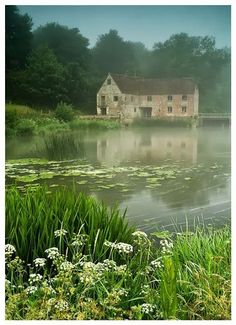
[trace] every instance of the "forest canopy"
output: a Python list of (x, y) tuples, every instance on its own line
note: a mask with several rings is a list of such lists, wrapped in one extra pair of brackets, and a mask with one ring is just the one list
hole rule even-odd
[(155, 43), (150, 51), (140, 42), (125, 41), (119, 34), (117, 30), (111, 29), (106, 33), (98, 36), (96, 44), (93, 48), (89, 48), (89, 40), (83, 36), (78, 28), (71, 28), (52, 22), (40, 27), (33, 31), (33, 20), (27, 15), (21, 15), (17, 6), (6, 6), (6, 101), (29, 105), (36, 108), (47, 108), (54, 109), (58, 102), (62, 101), (71, 105), (75, 108), (88, 114), (94, 114), (96, 110), (96, 94), (108, 72), (118, 73), (147, 78), (163, 78), (190, 77), (194, 79), (199, 87), (200, 100), (199, 107), (200, 112), (230, 112), (231, 53), (229, 48), (216, 49), (215, 40), (212, 36), (203, 37), (190, 36), (186, 33), (173, 34), (167, 41)]

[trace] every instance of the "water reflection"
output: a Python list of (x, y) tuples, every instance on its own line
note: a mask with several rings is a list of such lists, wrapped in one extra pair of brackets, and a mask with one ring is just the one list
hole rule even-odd
[[(6, 147), (7, 159), (34, 157), (40, 157), (58, 161), (49, 164), (38, 166), (29, 166), (29, 171), (36, 168), (37, 175), (42, 175), (44, 179), (38, 179), (29, 184), (46, 182), (53, 189), (55, 185), (76, 185), (79, 191), (83, 191), (94, 196), (112, 206), (118, 204), (123, 210), (128, 208), (128, 216), (131, 222), (148, 231), (154, 229), (158, 225), (167, 225), (171, 224), (171, 218), (178, 217), (180, 222), (184, 223), (186, 214), (192, 218), (201, 216), (206, 219), (214, 216), (223, 222), (230, 219), (230, 129), (225, 129), (160, 129), (148, 128), (144, 129), (129, 129), (113, 130), (105, 132), (87, 132), (69, 133), (63, 138), (57, 137), (48, 144), (42, 136), (29, 139), (13, 139), (7, 142)], [(86, 166), (85, 170), (79, 160), (83, 156), (86, 160)], [(53, 177), (46, 179), (48, 171), (54, 173)], [(7, 180), (9, 182), (14, 182), (14, 177)], [(27, 174), (27, 167), (23, 169)], [(21, 172), (20, 167), (17, 172)]]
[(111, 132), (108, 134), (103, 134), (98, 138), (96, 139), (97, 143), (97, 160), (108, 165), (118, 164), (122, 162), (138, 160), (145, 163), (152, 163), (168, 159), (175, 160), (184, 160), (193, 163), (197, 162), (198, 133), (194, 130), (186, 130), (180, 133), (179, 130), (169, 130), (168, 132), (161, 130), (155, 130), (149, 129), (144, 132), (141, 130), (123, 130), (119, 132)]

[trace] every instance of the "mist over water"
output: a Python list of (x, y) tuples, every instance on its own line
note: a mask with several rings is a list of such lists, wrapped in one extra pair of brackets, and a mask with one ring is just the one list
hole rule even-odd
[[(127, 208), (127, 216), (131, 223), (148, 232), (164, 227), (173, 230), (173, 222), (180, 226), (186, 223), (186, 217), (190, 225), (197, 222), (218, 226), (230, 222), (230, 129), (217, 127), (193, 129), (171, 128), (131, 128), (107, 131), (75, 132), (67, 133), (66, 146), (63, 146), (63, 141), (61, 137), (58, 142), (54, 139), (50, 147), (50, 139), (45, 139), (41, 137), (9, 140), (6, 145), (6, 154), (7, 160), (23, 158), (44, 158), (50, 161), (40, 165), (33, 164), (6, 166), (7, 185), (16, 181), (18, 187), (27, 185), (24, 177), (28, 175), (33, 177), (28, 184), (35, 185), (47, 182), (52, 191), (58, 185), (76, 186), (79, 191), (83, 191), (105, 202), (111, 206), (118, 204), (123, 212)], [(37, 179), (36, 175), (45, 175)]]

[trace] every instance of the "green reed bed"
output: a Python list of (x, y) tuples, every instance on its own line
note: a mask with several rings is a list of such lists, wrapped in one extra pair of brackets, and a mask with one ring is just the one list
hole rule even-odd
[[(173, 235), (169, 233), (154, 233), (148, 236), (144, 232), (131, 229), (117, 210), (111, 211), (91, 198), (63, 189), (48, 195), (43, 187), (34, 192), (28, 191), (24, 196), (14, 188), (7, 192), (6, 197), (6, 286), (6, 319), (72, 319), (76, 320), (89, 319), (120, 319), (143, 320), (182, 319), (230, 319), (231, 270), (230, 245), (231, 232), (228, 226), (218, 230), (209, 227), (205, 229), (196, 227), (194, 233), (185, 232)], [(27, 260), (28, 266), (22, 259)]]
[[(41, 186), (33, 190), (29, 187), (24, 194), (14, 187), (6, 191), (6, 219), (5, 223), (6, 233), (6, 241), (15, 246), (20, 257), (27, 262), (32, 262), (33, 259), (44, 254), (45, 249), (57, 245), (58, 241), (54, 236), (54, 231), (61, 228), (67, 229), (69, 237), (81, 229), (81, 233), (89, 236), (89, 242), (84, 248), (84, 254), (91, 254), (94, 258), (98, 259), (104, 254), (103, 244), (104, 240), (114, 240), (129, 241), (133, 230), (133, 227), (128, 227), (128, 223), (116, 208), (112, 209), (107, 208), (104, 204), (98, 203), (94, 198), (85, 196), (83, 193), (79, 193), (75, 190), (64, 187), (51, 193), (46, 186), (41, 188)], [(93, 247), (96, 240), (96, 248)]]

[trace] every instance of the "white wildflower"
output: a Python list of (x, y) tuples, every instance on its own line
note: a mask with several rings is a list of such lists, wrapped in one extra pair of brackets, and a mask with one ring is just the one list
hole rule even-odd
[(64, 300), (60, 300), (56, 302), (55, 307), (57, 309), (60, 311), (65, 311), (69, 308), (69, 304), (65, 301)]
[(153, 268), (158, 269), (156, 268), (161, 268), (162, 266), (162, 264), (160, 260), (157, 259), (152, 261), (151, 260), (150, 264)]
[(112, 260), (106, 259), (103, 261), (104, 267), (105, 265), (106, 270), (112, 270), (116, 269), (116, 262)]
[(34, 284), (39, 283), (42, 279), (43, 278), (42, 275), (38, 274), (33, 274), (35, 273), (29, 275), (29, 282), (31, 285)]
[(14, 246), (10, 244), (6, 244), (5, 247), (5, 255), (9, 257), (11, 257), (16, 251), (15, 247)]
[(38, 267), (44, 267), (46, 263), (46, 259), (44, 258), (36, 258), (34, 261), (35, 266)]
[(65, 235), (66, 235), (67, 231), (66, 230), (61, 228), (61, 229), (54, 231), (55, 238), (56, 237), (61, 237)]
[(71, 262), (65, 261), (67, 262), (63, 262), (60, 266), (60, 270), (65, 271), (71, 271), (74, 267), (74, 266)]
[(106, 240), (104, 243), (104, 245), (111, 248), (115, 248), (116, 246), (116, 244), (112, 242)]
[(147, 314), (153, 313), (156, 307), (156, 306), (152, 304), (145, 303), (141, 305), (141, 312)]
[(54, 259), (60, 255), (57, 247), (53, 247), (51, 248), (50, 248), (46, 250), (45, 251), (48, 256), (49, 259)]
[(28, 286), (25, 290), (27, 294), (32, 294), (36, 292), (38, 288), (35, 286)]
[(167, 254), (171, 254), (173, 248), (173, 244), (172, 242), (165, 239), (160, 241), (160, 245), (162, 246), (162, 253)]
[(116, 267), (116, 272), (121, 275), (125, 273), (127, 270), (127, 265), (121, 265)]

